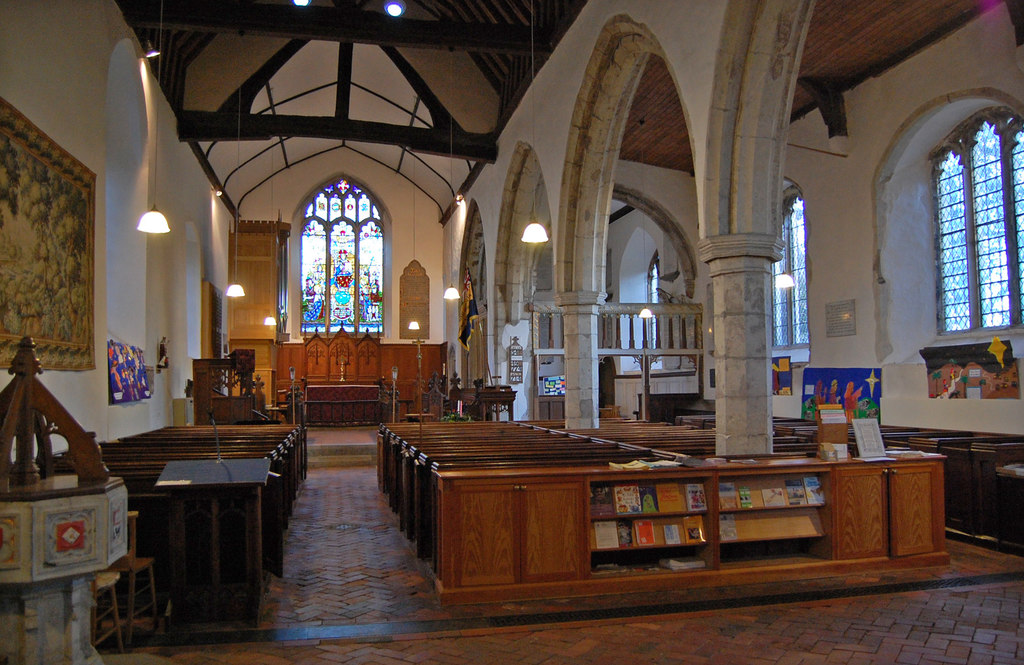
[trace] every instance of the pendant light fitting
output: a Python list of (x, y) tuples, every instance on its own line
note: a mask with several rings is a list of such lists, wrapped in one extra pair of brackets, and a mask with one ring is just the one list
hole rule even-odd
[[(151, 164), (152, 178), (152, 185), (150, 192), (153, 198), (152, 208), (141, 216), (137, 225), (137, 230), (145, 233), (156, 234), (168, 233), (170, 230), (166, 217), (157, 209), (156, 200), (158, 154), (159, 140), (159, 101), (154, 90), (153, 100), (154, 104), (154, 152)], [(161, 0), (160, 9), (160, 19), (158, 31), (158, 44), (155, 49), (148, 40), (144, 48), (146, 58), (153, 58), (160, 54), (162, 44), (163, 10), (163, 0)], [(163, 63), (158, 61), (156, 81), (158, 90), (160, 85), (160, 75)]]

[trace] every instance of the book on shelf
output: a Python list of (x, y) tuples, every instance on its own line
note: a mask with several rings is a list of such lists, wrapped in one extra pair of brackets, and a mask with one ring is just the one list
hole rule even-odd
[(650, 520), (637, 520), (633, 523), (634, 531), (634, 543), (639, 546), (649, 546), (656, 545), (654, 523)]
[(817, 476), (805, 476), (803, 482), (806, 494), (807, 503), (813, 505), (824, 505), (825, 501), (824, 491)]
[(616, 524), (617, 534), (617, 538), (619, 547), (631, 547), (633, 544), (632, 524), (627, 520), (617, 520)]
[(619, 543), (617, 524), (613, 519), (606, 521), (598, 521), (593, 523), (596, 549), (618, 549)]
[(664, 540), (666, 545), (681, 545), (682, 543), (680, 528), (680, 525), (676, 523), (663, 524)]
[(641, 513), (640, 493), (638, 485), (634, 484), (622, 484), (615, 485), (613, 491), (615, 512), (619, 514)]
[(613, 502), (612, 487), (609, 485), (590, 485), (590, 513), (592, 517), (609, 517), (615, 515), (615, 507)]
[(697, 483), (688, 483), (686, 486), (686, 507), (688, 511), (695, 512), (705, 511), (707, 507), (706, 497), (703, 484)]
[(675, 571), (684, 570), (700, 569), (706, 567), (706, 562), (702, 559), (694, 557), (692, 558), (668, 558), (659, 560), (659, 565), (664, 568)]
[(657, 502), (661, 512), (683, 512), (685, 508), (683, 497), (680, 491), (679, 483), (675, 482), (659, 482), (655, 486)]
[(697, 544), (706, 542), (705, 532), (704, 534), (703, 516), (699, 515), (688, 515), (683, 518), (683, 527), (686, 544)]
[(734, 482), (719, 482), (719, 508), (725, 510), (739, 508), (739, 503), (736, 486)]
[(750, 508), (753, 506), (750, 489), (749, 487), (741, 486), (737, 490), (739, 505), (740, 508)]
[(719, 537), (722, 542), (733, 541), (738, 540), (738, 533), (734, 514), (720, 514), (719, 519)]
[(803, 480), (799, 478), (786, 478), (785, 485), (788, 505), (805, 505), (807, 502)]
[(655, 513), (659, 511), (659, 505), (657, 499), (655, 487), (653, 484), (644, 484), (639, 486), (639, 492), (641, 507), (641, 512), (646, 513)]
[(788, 505), (785, 492), (782, 487), (772, 487), (768, 488), (764, 488), (761, 490), (765, 507), (775, 507)]

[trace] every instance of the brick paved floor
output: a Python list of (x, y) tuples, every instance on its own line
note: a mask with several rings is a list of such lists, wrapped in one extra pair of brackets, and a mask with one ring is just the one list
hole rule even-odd
[[(162, 656), (174, 663), (199, 665), (233, 663), (264, 665), (287, 663), (409, 664), (578, 663), (754, 664), (902, 664), (963, 663), (974, 665), (1024, 663), (1023, 605), (1024, 559), (950, 541), (951, 567), (912, 571), (892, 571), (771, 584), (597, 598), (440, 607), (423, 565), (416, 560), (376, 486), (375, 471), (369, 467), (311, 470), (298, 501), (287, 538), (285, 576), (272, 582), (259, 627), (219, 626), (177, 638), (177, 646), (146, 646), (135, 652)], [(727, 600), (729, 609), (623, 618), (617, 609), (710, 600)], [(523, 626), (476, 626), (481, 617), (525, 617)], [(810, 594), (813, 600), (780, 604), (769, 601), (794, 592)], [(620, 618), (572, 621), (580, 611)], [(915, 590), (894, 593), (877, 591), (901, 583)], [(172, 645), (176, 630), (165, 637)]]

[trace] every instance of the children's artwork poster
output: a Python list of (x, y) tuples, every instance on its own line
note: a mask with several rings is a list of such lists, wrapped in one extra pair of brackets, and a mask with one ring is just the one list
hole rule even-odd
[(783, 357), (773, 357), (772, 362), (772, 395), (792, 395), (792, 378), (791, 359), (788, 355)]
[(926, 347), (919, 352), (924, 359), (927, 370), (929, 397), (939, 399), (1018, 399), (1020, 395), (1018, 369), (1012, 350), (1011, 342), (994, 337), (991, 343), (970, 344), (940, 347)]
[(137, 347), (110, 340), (108, 340), (108, 367), (110, 380), (109, 387), (109, 404), (118, 404), (143, 400), (151, 397), (142, 349)]
[(869, 418), (880, 419), (881, 375), (881, 368), (805, 368), (803, 372), (802, 418), (814, 421), (816, 406), (824, 404), (840, 404), (845, 412), (847, 424), (856, 418)]

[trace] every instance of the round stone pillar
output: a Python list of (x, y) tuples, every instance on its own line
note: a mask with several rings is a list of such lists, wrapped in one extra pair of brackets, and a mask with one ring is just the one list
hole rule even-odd
[(709, 264), (714, 303), (713, 331), (715, 347), (716, 454), (721, 455), (742, 455), (772, 452), (771, 365), (771, 347), (768, 324), (772, 295), (772, 265), (781, 255), (781, 242), (773, 236), (758, 234), (737, 234), (706, 238), (699, 243), (700, 258)]
[(565, 407), (566, 427), (570, 429), (583, 428), (593, 428), (598, 426), (598, 312), (607, 294), (600, 292), (576, 291), (556, 295), (556, 302), (562, 310), (566, 381)]

